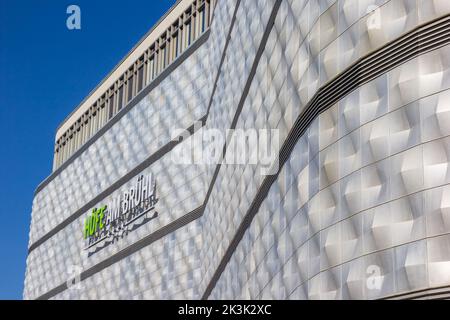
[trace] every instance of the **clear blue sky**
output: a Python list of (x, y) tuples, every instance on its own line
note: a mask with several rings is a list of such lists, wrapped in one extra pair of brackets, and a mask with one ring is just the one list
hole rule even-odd
[[(2, 139), (0, 166), (0, 215), (1, 219), (0, 244), (0, 299), (22, 299), (32, 201), (35, 188), (51, 171), (54, 136), (58, 125), (109, 72), (134, 45), (173, 4), (176, 0), (128, 0), (124, 1), (90, 0), (65, 1), (61, 0), (0, 0), (0, 135)], [(69, 31), (66, 27), (66, 9), (73, 3), (81, 8), (81, 30)]]

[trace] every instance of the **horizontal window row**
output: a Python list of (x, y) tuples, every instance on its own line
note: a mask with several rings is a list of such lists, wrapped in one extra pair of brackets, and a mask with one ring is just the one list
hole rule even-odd
[(210, 27), (213, 10), (216, 0), (195, 0), (192, 4), (141, 56), (82, 116), (56, 141), (55, 145), (53, 171), (57, 169), (116, 114), (164, 70), (202, 34)]

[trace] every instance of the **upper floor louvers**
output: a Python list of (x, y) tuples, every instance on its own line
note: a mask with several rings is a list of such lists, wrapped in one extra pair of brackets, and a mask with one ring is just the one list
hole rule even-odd
[[(145, 38), (154, 37), (154, 32), (160, 33), (151, 44), (142, 50), (138, 58), (130, 62), (125, 59), (120, 65), (129, 62), (129, 67), (119, 74), (116, 72), (108, 76), (103, 82), (107, 80), (112, 83), (106, 88), (96, 89), (89, 97), (91, 101), (94, 94), (94, 101), (86, 106), (81, 105), (63, 124), (59, 129), (56, 138), (54, 153), (53, 172), (68, 159), (85, 143), (164, 70), (170, 65), (208, 29), (210, 25), (216, 0), (180, 0), (162, 20), (158, 23), (158, 27), (165, 27), (164, 31), (154, 28)], [(139, 46), (147, 44), (142, 40)], [(131, 51), (135, 51), (139, 48), (135, 48)], [(86, 110), (78, 110), (82, 107)], [(111, 79), (114, 75), (116, 79)]]

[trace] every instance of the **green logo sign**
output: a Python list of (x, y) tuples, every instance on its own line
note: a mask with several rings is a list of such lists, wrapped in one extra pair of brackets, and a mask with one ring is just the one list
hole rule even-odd
[(99, 209), (96, 209), (98, 208), (93, 209), (92, 214), (85, 219), (84, 232), (84, 239), (88, 239), (86, 238), (93, 236), (96, 232), (101, 230), (104, 229), (105, 225), (104, 220), (105, 215), (105, 211), (108, 207), (106, 205)]
[(110, 203), (99, 208), (94, 208), (91, 213), (85, 218), (83, 230), (83, 237), (87, 243), (85, 251), (95, 247), (99, 244), (105, 242), (111, 242), (118, 238), (123, 236), (134, 230), (135, 227), (143, 224), (157, 217), (157, 213), (155, 210), (155, 206), (158, 201), (156, 197), (156, 183), (151, 174), (146, 176), (142, 175), (138, 177), (136, 184), (127, 191), (114, 198)]

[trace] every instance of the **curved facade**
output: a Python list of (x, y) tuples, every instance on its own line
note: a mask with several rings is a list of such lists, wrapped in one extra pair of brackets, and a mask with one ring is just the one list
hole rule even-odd
[[(337, 299), (438, 298), (450, 296), (450, 1), (444, 0), (265, 0), (229, 0), (215, 3), (210, 27), (175, 60), (39, 186), (34, 197), (24, 294), (25, 299)], [(178, 153), (208, 130), (231, 130), (276, 130), (279, 142), (276, 157), (268, 171), (263, 162), (240, 164), (196, 162), (181, 164), (176, 161)], [(151, 175), (154, 179), (154, 205), (134, 214), (119, 235), (112, 230), (105, 241), (94, 229), (94, 241), (83, 233), (87, 218), (105, 205), (111, 213), (116, 198), (123, 213), (134, 205), (128, 200), (141, 189), (136, 181)], [(230, 143), (223, 143), (223, 156), (227, 153)], [(178, 136), (179, 129), (185, 129), (182, 140)]]

